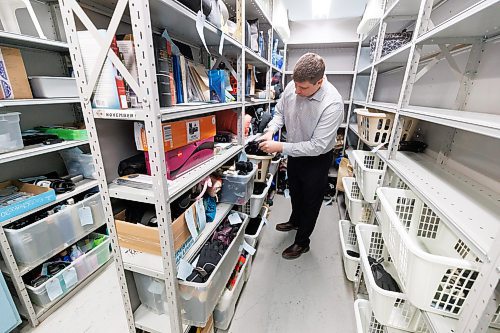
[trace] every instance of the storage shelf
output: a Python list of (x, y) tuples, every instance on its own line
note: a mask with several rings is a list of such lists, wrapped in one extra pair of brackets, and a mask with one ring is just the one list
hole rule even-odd
[(250, 106), (254, 106), (268, 104), (272, 102), (273, 102), (273, 100), (269, 100), (265, 99), (267, 100), (262, 100), (246, 101), (244, 102), (244, 106), (246, 107)]
[(278, 68), (278, 67), (271, 64), (272, 70), (275, 72), (283, 73), (283, 70)]
[(257, 67), (258, 67), (262, 68), (263, 66), (270, 67), (272, 66), (270, 62), (264, 58), (259, 55), (254, 51), (248, 47), (245, 47), (245, 52), (246, 54), (245, 61), (247, 64), (251, 64)]
[[(212, 103), (195, 102), (191, 103), (184, 103), (169, 107), (160, 108), (161, 116), (161, 120), (164, 121), (173, 120), (186, 117), (197, 116), (204, 114), (230, 109), (241, 108), (243, 104), (240, 102), (218, 103)], [(144, 110), (140, 108), (132, 108), (128, 109), (94, 109), (94, 118), (107, 119), (127, 120), (136, 121), (143, 121), (146, 119)]]
[(41, 307), (33, 304), (37, 318), (43, 320), (46, 318), (56, 310), (63, 304), (81, 290), (88, 284), (93, 281), (96, 277), (100, 276), (103, 271), (106, 270), (113, 260), (112, 254), (106, 263), (105, 263), (90, 275), (83, 280), (78, 282), (70, 291), (61, 298), (49, 304), (45, 307)]
[(44, 39), (37, 37), (20, 34), (13, 33), (5, 31), (0, 31), (0, 44), (18, 47), (22, 47), (38, 49), (50, 51), (64, 52), (68, 52), (68, 44), (64, 42), (46, 39)]
[(354, 101), (354, 105), (355, 104), (384, 111), (392, 113), (396, 113), (397, 107), (397, 105), (393, 103), (375, 102), (368, 103), (363, 101)]
[(386, 10), (384, 17), (391, 16), (417, 16), (419, 11), (420, 5), (420, 1), (410, 0), (397, 0), (393, 5)]
[(287, 49), (304, 49), (327, 48), (340, 48), (357, 47), (359, 43), (359, 40), (337, 40), (339, 41), (321, 42), (307, 42), (309, 41), (287, 43)]
[(6, 107), (27, 106), (48, 105), (57, 104), (61, 104), (80, 103), (79, 98), (40, 98), (36, 99), (20, 99), (4, 100), (0, 100), (0, 107)]
[[(228, 148), (221, 153), (215, 156), (187, 172), (173, 181), (168, 181), (170, 200), (172, 201), (176, 199), (186, 191), (214, 171), (223, 164), (236, 155), (242, 150), (242, 146), (234, 146)], [(146, 203), (151, 203), (154, 198), (153, 190), (142, 190), (122, 185), (118, 185), (114, 183), (110, 183), (108, 187), (110, 196), (116, 198)]]
[(487, 261), (487, 254), (495, 244), (495, 237), (498, 233), (500, 226), (497, 219), (500, 215), (500, 194), (493, 191), (470, 178), (439, 164), (434, 160), (424, 154), (404, 152), (398, 152), (395, 158), (387, 161), (388, 151), (379, 151), (379, 154), (416, 195), (420, 197), (434, 212), (440, 216), (443, 220), (483, 261)]
[(352, 123), (350, 124), (349, 125), (349, 130), (353, 132), (359, 137), (358, 127), (357, 123)]
[(340, 127), (338, 128), (347, 128), (347, 123), (341, 123)]
[(271, 26), (272, 22), (272, 21), (267, 12), (262, 7), (260, 2), (255, 0), (248, 0), (244, 2), (246, 3), (245, 10), (246, 20), (259, 19), (259, 24), (262, 24), (266, 25)]
[(500, 33), (500, 4), (499, 0), (483, 0), (449, 19), (443, 23), (435, 27), (431, 30), (418, 37), (416, 43), (421, 43), (432, 44), (434, 39), (442, 38), (465, 37), (490, 37)]
[(245, 145), (248, 145), (248, 143), (254, 141), (262, 135), (262, 133), (256, 133), (258, 134), (254, 134), (249, 136), (245, 139)]
[[(355, 71), (353, 70), (325, 70), (325, 75), (354, 75)], [(286, 73), (284, 74), (292, 75), (294, 71), (288, 70), (284, 72)], [(370, 66), (371, 68), (371, 65)]]
[[(164, 278), (163, 265), (161, 256), (121, 247), (122, 257), (125, 269), (131, 271), (150, 276), (162, 279)], [(193, 257), (208, 239), (212, 233), (232, 209), (234, 205), (230, 204), (221, 203), (217, 205), (216, 215), (213, 222), (207, 223), (205, 228), (201, 233), (198, 238), (189, 251), (185, 254), (184, 258), (188, 261)]]
[[(145, 305), (141, 304), (134, 313), (134, 317), (135, 323), (136, 328), (141, 329), (147, 332), (154, 333), (171, 333), (172, 331), (170, 325), (170, 319), (168, 314), (158, 314), (147, 308)], [(186, 332), (190, 329), (190, 326), (183, 324), (183, 331)]]
[(371, 72), (372, 64), (370, 64), (366, 66), (362, 68), (361, 67), (358, 71), (358, 74), (369, 74)]
[(361, 45), (364, 47), (366, 47), (370, 45), (370, 41), (371, 37), (379, 35), (378, 34), (379, 27), (380, 23), (380, 20), (377, 20), (377, 22), (367, 34), (362, 36), (362, 40)]
[(45, 145), (41, 144), (26, 146), (22, 149), (6, 153), (0, 154), (0, 164), (31, 157), (54, 152), (86, 144), (88, 144), (88, 140), (74, 140), (70, 141), (63, 141), (65, 142), (49, 145)]
[(76, 184), (76, 188), (73, 191), (60, 194), (56, 196), (56, 200), (42, 206), (36, 208), (25, 213), (18, 215), (0, 223), (0, 226), (4, 227), (11, 223), (12, 223), (25, 217), (58, 203), (68, 199), (76, 195), (86, 191), (98, 185), (98, 181), (90, 179), (84, 179)]
[(476, 133), (496, 138), (500, 138), (500, 115), (481, 113), (477, 112), (463, 111), (426, 107), (410, 106), (399, 111), (401, 115), (448, 126)]
[(410, 53), (411, 43), (407, 43), (407, 44), (381, 58), (381, 59), (374, 64), (377, 66), (379, 73), (381, 73), (406, 65)]

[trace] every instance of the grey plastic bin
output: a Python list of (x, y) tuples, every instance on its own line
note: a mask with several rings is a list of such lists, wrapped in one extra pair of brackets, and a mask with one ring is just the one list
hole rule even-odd
[[(104, 212), (100, 195), (101, 194), (97, 193), (73, 205), (69, 205), (65, 208), (58, 212), (45, 218), (20, 229), (14, 229), (4, 228), (7, 238), (17, 262), (24, 265), (30, 265), (43, 260), (48, 259), (59, 252), (94, 228), (105, 224)], [(83, 207), (91, 207), (93, 223), (82, 226), (79, 215), (79, 209)]]
[(254, 176), (257, 170), (257, 165), (254, 165), (253, 171), (245, 175), (224, 175), (222, 178), (222, 187), (220, 197), (220, 202), (226, 203), (230, 203), (238, 205), (245, 205), (252, 195), (254, 187)]
[[(182, 305), (182, 309), (183, 323), (189, 325), (200, 327), (204, 327), (212, 314), (238, 260), (240, 252), (240, 247), (243, 243), (244, 237), (244, 232), (250, 218), (245, 214), (238, 212), (243, 222), (236, 236), (206, 283), (197, 283), (193, 282), (179, 281), (179, 294)], [(166, 313), (168, 308), (164, 283), (162, 280), (147, 276), (142, 275), (138, 273), (134, 273), (135, 282), (141, 303), (150, 309), (154, 312), (159, 314)]]

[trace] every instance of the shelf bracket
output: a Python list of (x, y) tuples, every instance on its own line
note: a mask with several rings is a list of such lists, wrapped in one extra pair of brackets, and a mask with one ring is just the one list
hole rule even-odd
[(438, 48), (439, 47), (441, 51), (440, 55), (441, 53), (447, 61), (451, 69), (453, 70), (454, 74), (458, 79), (458, 80), (462, 80), (462, 72), (458, 66), (455, 60), (450, 53), (448, 48), (443, 44), (438, 44)]

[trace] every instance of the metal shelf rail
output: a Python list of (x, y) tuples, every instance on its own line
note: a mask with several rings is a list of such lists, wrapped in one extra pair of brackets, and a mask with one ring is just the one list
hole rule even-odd
[[(500, 249), (496, 244), (500, 236), (500, 193), (480, 184), (465, 173), (457, 171), (447, 164), (447, 156), (451, 150), (456, 130), (461, 130), (500, 140), (500, 119), (498, 115), (479, 112), (464, 111), (486, 42), (498, 38), (500, 31), (498, 23), (500, 19), (500, 0), (478, 0), (456, 14), (450, 14), (436, 26), (431, 20), (432, 11), (447, 1), (419, 0), (386, 1), (385, 15), (379, 21), (378, 41), (372, 65), (361, 70), (356, 69), (355, 73), (371, 73), (365, 100), (355, 100), (353, 104), (394, 113), (396, 117), (388, 150), (378, 150), (378, 154), (386, 163), (386, 167), (393, 171), (408, 187), (439, 215), (446, 224), (465, 241), (467, 246), (481, 259), (481, 267), (476, 285), (464, 306), (460, 319), (456, 320), (425, 312), (424, 317), (433, 333), (450, 332), (486, 332), (493, 316), (497, 316), (498, 304), (495, 297), (500, 279)], [(459, 79), (460, 84), (455, 103), (455, 108), (451, 109), (410, 105), (410, 99), (415, 83), (442, 59), (446, 60)], [(443, 125), (454, 129), (449, 145), (435, 159), (424, 155), (397, 151), (403, 130), (402, 121), (406, 117), (418, 119), (431, 123)], [(381, 58), (381, 49), (388, 22), (395, 19), (416, 20), (412, 42)], [(384, 103), (373, 100), (378, 74), (398, 68), (405, 71), (397, 103)], [(464, 44), (469, 45), (470, 50), (464, 69), (459, 68), (451, 55), (451, 50)], [(441, 51), (429, 57), (424, 56), (425, 45), (432, 45)], [(350, 123), (347, 129), (357, 134), (355, 123)]]

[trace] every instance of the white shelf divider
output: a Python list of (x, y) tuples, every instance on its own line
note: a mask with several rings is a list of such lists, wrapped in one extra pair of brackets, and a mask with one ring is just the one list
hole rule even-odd
[(61, 104), (80, 103), (79, 98), (36, 98), (34, 99), (22, 99), (0, 100), (0, 107), (8, 107), (29, 106), (48, 105), (57, 104)]
[(0, 155), (0, 164), (18, 160), (40, 155), (55, 152), (66, 149), (83, 145), (88, 144), (88, 140), (74, 140), (70, 141), (63, 141), (65, 142), (50, 145), (46, 145), (40, 144), (27, 146), (22, 149), (1, 154)]

